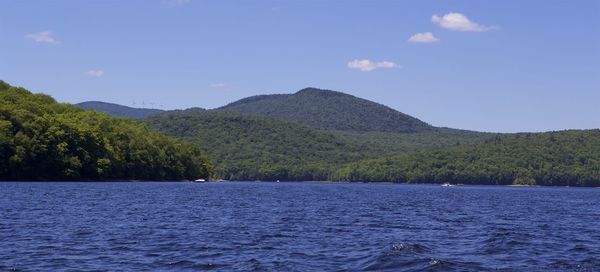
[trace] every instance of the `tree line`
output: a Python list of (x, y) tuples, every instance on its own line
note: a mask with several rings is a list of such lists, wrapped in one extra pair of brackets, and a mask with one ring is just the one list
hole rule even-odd
[(600, 186), (600, 130), (575, 130), (530, 134), (520, 134), (503, 137), (499, 136), (479, 143), (459, 145), (430, 151), (408, 153), (393, 157), (367, 160), (348, 164), (334, 172), (331, 178), (335, 180), (356, 181), (379, 181), (421, 183), (444, 183), (510, 185), (583, 186)]

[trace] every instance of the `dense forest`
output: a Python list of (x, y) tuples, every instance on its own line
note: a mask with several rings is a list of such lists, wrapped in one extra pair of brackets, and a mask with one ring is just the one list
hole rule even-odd
[(446, 183), (479, 184), (573, 186), (600, 186), (600, 130), (572, 130), (567, 131), (532, 134), (519, 134), (508, 137), (496, 137), (479, 143), (460, 145), (423, 152), (409, 153), (394, 157), (388, 157), (351, 163), (340, 169), (332, 176), (332, 180), (359, 181), (379, 181), (425, 183)]
[(407, 152), (428, 150), (461, 144), (478, 142), (497, 137), (511, 136), (507, 134), (477, 132), (464, 130), (440, 128), (437, 128), (433, 131), (409, 133), (380, 132), (376, 131), (327, 131), (332, 134), (347, 140), (361, 143), (370, 147), (381, 150), (380, 155), (396, 155)]
[(0, 180), (102, 180), (111, 179), (174, 180), (208, 178), (212, 172), (211, 165), (198, 146), (193, 144), (148, 131), (145, 125), (134, 121), (112, 117), (102, 113), (82, 110), (71, 105), (58, 103), (49, 96), (41, 94), (33, 94), (22, 88), (13, 87), (0, 80)]
[(248, 115), (232, 112), (193, 109), (182, 111), (172, 111), (149, 117), (143, 120), (149, 127), (159, 132), (195, 143), (203, 147), (212, 160), (216, 163), (216, 175), (222, 178), (233, 180), (331, 180), (334, 172), (347, 163), (383, 157), (388, 157), (411, 151), (422, 150), (430, 150), (435, 148), (455, 145), (461, 142), (473, 142), (491, 137), (491, 134), (479, 133), (472, 134), (454, 131), (443, 131), (411, 133), (359, 132), (320, 130), (293, 122), (254, 115)]
[(418, 119), (377, 103), (339, 92), (312, 88), (306, 88), (294, 94), (263, 95), (246, 98), (217, 109), (221, 111), (230, 111), (276, 118), (301, 123), (311, 127), (333, 130), (352, 131), (369, 131), (398, 132), (403, 133), (432, 131), (436, 128)]
[(369, 158), (376, 158), (378, 153), (372, 148), (336, 137), (332, 134), (309, 128), (299, 124), (264, 117), (243, 115), (238, 113), (195, 110), (186, 110), (170, 112), (150, 117), (144, 120), (149, 127), (168, 135), (175, 136), (197, 144), (203, 147), (211, 158), (216, 164), (216, 174), (220, 177), (232, 180), (326, 180), (334, 166), (340, 166), (345, 163), (360, 160), (369, 154)]
[(217, 175), (225, 179), (240, 180), (317, 180), (383, 182), (492, 184), (584, 186), (600, 186), (600, 130), (512, 134), (472, 134), (468, 132), (446, 131), (398, 135), (384, 133), (348, 135), (335, 131), (316, 130), (299, 124), (264, 117), (243, 115), (237, 113), (202, 111), (177, 111), (154, 116), (145, 120), (149, 126), (166, 134), (176, 136), (204, 146), (218, 165)]

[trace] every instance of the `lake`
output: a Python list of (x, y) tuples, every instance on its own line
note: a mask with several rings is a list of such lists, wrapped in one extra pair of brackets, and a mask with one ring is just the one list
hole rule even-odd
[(123, 270), (127, 271), (170, 270), (310, 271), (371, 270), (409, 271), (418, 270), (444, 271), (517, 270), (591, 271), (600, 267), (600, 188), (536, 188), (489, 186), (465, 186), (447, 187), (427, 185), (296, 183), (234, 182), (212, 183), (53, 183), (0, 182), (0, 270), (35, 270), (58, 271)]

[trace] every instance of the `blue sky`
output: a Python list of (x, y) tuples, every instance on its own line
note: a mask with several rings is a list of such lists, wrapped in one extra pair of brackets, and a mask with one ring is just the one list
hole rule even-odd
[(440, 0), (398, 1), (209, 1), (185, 0), (95, 1), (16, 1), (0, 0), (0, 79), (39, 92), (50, 94), (60, 101), (75, 103), (90, 100), (100, 100), (132, 106), (170, 109), (194, 107), (214, 108), (250, 95), (274, 93), (291, 93), (308, 86), (337, 90), (381, 103), (435, 125), (484, 131), (514, 132), (600, 127), (600, 24), (596, 21), (600, 10), (600, 1), (535, 0), (521, 1), (446, 1)]

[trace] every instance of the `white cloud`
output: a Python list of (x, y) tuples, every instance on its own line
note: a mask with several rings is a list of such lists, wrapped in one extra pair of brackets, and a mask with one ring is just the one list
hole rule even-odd
[(444, 28), (456, 31), (460, 31), (483, 32), (488, 31), (496, 28), (497, 27), (492, 27), (481, 25), (477, 23), (471, 21), (464, 15), (460, 13), (451, 12), (441, 17), (437, 15), (433, 15), (431, 19), (433, 22)]
[(90, 70), (85, 73), (86, 75), (99, 78), (103, 76), (104, 75), (104, 71), (102, 70), (97, 70), (91, 69), (93, 70)]
[(419, 43), (433, 43), (441, 41), (430, 32), (425, 32), (423, 33), (418, 33), (411, 36), (408, 40), (408, 42)]
[(348, 62), (347, 67), (351, 69), (357, 69), (361, 71), (372, 71), (381, 68), (396, 68), (400, 66), (398, 64), (388, 61), (374, 62), (370, 60), (366, 59), (361, 60), (355, 59), (355, 60)]
[(213, 83), (209, 85), (209, 87), (214, 88), (221, 89), (227, 87), (227, 84), (225, 83)]
[(25, 35), (25, 38), (32, 40), (35, 42), (40, 43), (46, 43), (57, 44), (58, 42), (53, 35), (51, 31), (42, 31), (44, 32), (30, 33)]

